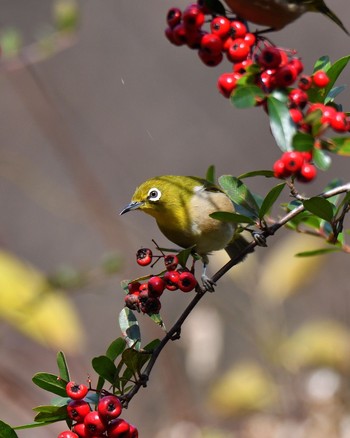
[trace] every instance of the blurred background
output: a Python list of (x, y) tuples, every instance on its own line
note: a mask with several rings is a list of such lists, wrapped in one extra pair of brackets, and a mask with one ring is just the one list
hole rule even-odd
[[(2, 420), (14, 426), (33, 421), (32, 407), (50, 402), (50, 396), (33, 385), (30, 379), (36, 371), (56, 372), (56, 351), (65, 350), (74, 380), (84, 382), (89, 374), (94, 382), (91, 358), (104, 353), (110, 342), (120, 335), (117, 317), (124, 303), (119, 281), (146, 273), (135, 262), (135, 252), (141, 245), (150, 246), (152, 237), (161, 245), (167, 245), (150, 216), (135, 214), (118, 216), (139, 183), (152, 176), (162, 174), (204, 175), (209, 165), (214, 164), (218, 174), (238, 175), (255, 169), (269, 169), (280, 154), (270, 134), (265, 113), (258, 109), (237, 111), (216, 91), (216, 78), (231, 67), (224, 63), (213, 69), (203, 66), (195, 51), (171, 45), (164, 36), (166, 12), (171, 6), (186, 7), (186, 0), (158, 0), (143, 2), (124, 0), (88, 0), (75, 2), (1, 0), (0, 30), (3, 48), (20, 54), (0, 58), (0, 241), (1, 245), (0, 262), (0, 403)], [(298, 251), (320, 247), (321, 243), (284, 230), (270, 240), (268, 249), (260, 249), (221, 281), (216, 293), (206, 297), (184, 326), (181, 341), (169, 344), (156, 364), (148, 388), (140, 391), (125, 413), (125, 418), (137, 426), (142, 437), (324, 438), (350, 438), (349, 392), (350, 356), (348, 259), (344, 253), (304, 260), (292, 257)], [(349, 53), (350, 39), (327, 18), (308, 13), (291, 26), (271, 37), (276, 45), (297, 49), (309, 73), (316, 58), (328, 54), (333, 61)], [(318, 193), (335, 177), (349, 181), (348, 159), (335, 159), (329, 173), (320, 175), (313, 184), (300, 187), (308, 196)], [(162, 298), (164, 322), (169, 328), (192, 297), (174, 293)], [(55, 33), (66, 13), (65, 7), (79, 9), (79, 22), (72, 32)], [(17, 432), (20, 437), (55, 437), (65, 426), (60, 423), (49, 427)], [(162, 335), (161, 330), (146, 317), (139, 316), (144, 344)], [(350, 28), (349, 6), (346, 0), (328, 0), (328, 4)], [(260, 178), (247, 181), (252, 190), (264, 196), (275, 182)], [(105, 276), (106, 257), (117, 273)], [(213, 259), (212, 270), (224, 263), (220, 253)], [(345, 105), (349, 100), (349, 89), (339, 98)], [(349, 69), (341, 76), (345, 84), (349, 79)]]

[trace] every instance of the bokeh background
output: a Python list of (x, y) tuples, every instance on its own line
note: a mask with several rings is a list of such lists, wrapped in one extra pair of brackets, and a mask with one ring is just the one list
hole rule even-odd
[[(30, 48), (14, 61), (2, 58), (0, 66), (0, 241), (3, 253), (0, 274), (5, 289), (0, 292), (1, 327), (0, 350), (0, 418), (14, 426), (33, 421), (32, 407), (49, 402), (49, 395), (32, 385), (31, 376), (38, 371), (56, 372), (55, 358), (57, 349), (66, 351), (73, 379), (84, 382), (89, 374), (94, 379), (90, 358), (104, 353), (108, 344), (119, 335), (117, 316), (123, 305), (123, 294), (119, 285), (120, 279), (133, 278), (144, 272), (135, 264), (135, 251), (155, 238), (160, 245), (167, 244), (150, 217), (136, 213), (121, 217), (117, 214), (128, 201), (138, 183), (157, 174), (205, 175), (208, 165), (215, 164), (217, 173), (238, 175), (254, 169), (269, 169), (279, 155), (267, 125), (266, 114), (258, 109), (237, 111), (216, 91), (216, 78), (231, 67), (225, 63), (213, 69), (203, 66), (194, 50), (171, 46), (164, 36), (166, 11), (172, 6), (186, 7), (185, 0), (132, 1), (128, 0), (82, 0), (77, 3), (81, 14), (78, 29), (65, 48), (36, 60)], [(292, 256), (301, 248), (320, 247), (320, 243), (301, 240), (285, 230), (221, 282), (216, 293), (205, 298), (184, 327), (182, 341), (170, 344), (155, 366), (149, 386), (135, 397), (124, 416), (139, 427), (141, 437), (244, 437), (277, 438), (298, 437), (350, 438), (349, 393), (349, 300), (348, 259), (345, 254), (296, 262)], [(297, 49), (309, 72), (317, 57), (327, 54), (334, 60), (349, 53), (350, 39), (328, 19), (309, 13), (286, 29), (271, 37), (278, 46)], [(4, 34), (12, 27), (21, 33), (23, 47), (29, 48), (53, 27), (54, 0), (1, 0), (0, 31)], [(92, 278), (84, 287), (69, 288), (50, 303), (41, 287), (42, 276), (57, 274), (71, 275), (76, 270), (90, 273)], [(335, 158), (331, 170), (300, 190), (310, 195), (319, 193), (332, 178), (349, 179), (349, 160)], [(177, 293), (163, 298), (163, 319), (169, 327), (191, 298)], [(21, 297), (32, 297), (40, 288), (39, 300), (49, 304), (40, 318), (28, 308), (20, 308)], [(110, 252), (117, 253), (119, 271), (113, 276), (101, 275), (101, 262)], [(161, 330), (145, 317), (139, 317), (145, 343), (162, 335)], [(55, 437), (64, 425), (18, 432), (20, 437)], [(329, 0), (328, 4), (350, 28), (348, 0)], [(274, 183), (261, 178), (248, 181), (252, 189), (263, 195)], [(34, 272), (19, 264), (19, 260), (36, 267)], [(347, 109), (348, 89), (340, 99)], [(349, 82), (349, 69), (342, 76), (343, 82)], [(212, 265), (223, 263), (219, 255)]]

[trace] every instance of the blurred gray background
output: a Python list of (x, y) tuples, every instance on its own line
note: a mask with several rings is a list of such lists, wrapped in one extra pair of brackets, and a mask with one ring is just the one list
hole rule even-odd
[[(280, 154), (269, 132), (266, 115), (259, 109), (237, 111), (217, 91), (216, 82), (218, 75), (231, 69), (225, 62), (216, 68), (204, 67), (195, 52), (185, 47), (173, 47), (164, 36), (166, 12), (172, 6), (186, 7), (185, 0), (132, 1), (128, 0), (80, 0), (81, 20), (77, 42), (71, 47), (39, 63), (12, 71), (3, 64), (0, 76), (0, 241), (3, 247), (48, 273), (65, 264), (83, 269), (95, 265), (104, 253), (116, 250), (123, 258), (122, 272), (113, 278), (71, 294), (83, 322), (86, 335), (85, 347), (76, 356), (68, 357), (74, 378), (83, 381), (92, 370), (89, 360), (96, 355), (102, 354), (109, 342), (119, 335), (117, 316), (124, 300), (118, 281), (140, 275), (140, 270), (134, 262), (135, 250), (142, 245), (149, 245), (153, 237), (161, 244), (166, 244), (150, 217), (136, 213), (121, 217), (117, 214), (129, 200), (136, 186), (149, 177), (160, 174), (204, 175), (208, 166), (214, 163), (218, 174), (239, 174), (256, 169), (269, 169)], [(200, 401), (207, 384), (191, 385), (184, 371), (182, 345), (170, 344), (156, 366), (148, 388), (137, 394), (125, 416), (140, 428), (142, 437), (153, 437), (163, 427), (181, 419), (201, 424), (216, 424), (216, 417), (204, 411)], [(13, 425), (32, 421), (31, 407), (48, 402), (48, 396), (32, 386), (31, 377), (37, 371), (55, 372), (55, 351), (39, 346), (19, 333), (6, 322), (1, 322), (0, 383), (1, 418)], [(328, 19), (310, 13), (271, 38), (279, 46), (297, 49), (309, 72), (317, 57), (328, 53), (334, 60), (349, 53), (350, 39)], [(296, 298), (290, 306), (291, 319), (307, 315), (307, 311), (331, 314), (346, 320), (347, 313), (335, 290), (328, 296), (335, 278), (343, 278), (349, 263), (344, 255), (331, 257), (326, 271), (321, 272), (302, 299)], [(1, 0), (1, 29), (13, 25), (22, 32), (25, 44), (33, 43), (38, 29), (52, 21), (52, 0)], [(309, 194), (317, 193), (334, 177), (349, 179), (348, 159), (335, 159), (330, 171), (305, 188)], [(221, 367), (237, 356), (246, 354), (246, 348), (237, 332), (229, 325), (229, 346), (221, 362)], [(190, 297), (172, 296), (164, 302), (164, 319), (169, 326)], [(349, 6), (347, 0), (329, 0), (328, 4), (350, 28)], [(22, 437), (53, 437), (63, 428), (60, 424), (44, 430), (36, 429), (19, 432)], [(162, 335), (160, 331), (145, 318), (141, 318), (145, 341)], [(271, 181), (259, 179), (250, 181), (252, 189), (264, 195), (271, 186)], [(342, 297), (349, 292), (348, 279), (339, 282)], [(207, 304), (215, 307), (216, 296), (209, 296)], [(344, 83), (350, 81), (348, 69), (343, 76)], [(349, 102), (348, 89), (340, 100)]]

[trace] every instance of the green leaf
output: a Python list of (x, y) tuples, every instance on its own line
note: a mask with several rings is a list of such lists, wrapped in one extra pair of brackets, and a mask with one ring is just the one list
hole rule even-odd
[(45, 390), (60, 396), (62, 397), (66, 397), (66, 386), (68, 382), (53, 374), (41, 372), (34, 375), (32, 379), (33, 383)]
[(114, 362), (119, 355), (121, 355), (124, 350), (126, 346), (126, 342), (123, 338), (119, 337), (120, 338), (115, 339), (109, 346), (106, 352), (106, 357), (107, 357), (112, 361)]
[(346, 87), (345, 85), (340, 85), (342, 86), (333, 87), (328, 93), (324, 101), (324, 102), (326, 105), (334, 101), (335, 97), (336, 97), (347, 88)]
[(292, 140), (297, 130), (295, 125), (291, 118), (287, 104), (281, 101), (274, 97), (270, 96), (267, 99), (267, 103), (268, 113), (270, 121), (270, 125), (272, 133), (275, 139), (277, 144), (282, 151), (287, 151), (291, 150)]
[(140, 375), (142, 368), (149, 360), (152, 354), (143, 352), (137, 351), (131, 348), (127, 348), (123, 353), (122, 357), (123, 361), (127, 367), (131, 370), (134, 375)]
[(209, 216), (215, 219), (225, 222), (241, 223), (245, 223), (254, 224), (255, 222), (253, 219), (247, 216), (241, 215), (236, 213), (228, 212), (215, 212), (209, 215)]
[(104, 379), (113, 384), (114, 384), (115, 380), (117, 376), (117, 369), (114, 363), (111, 359), (106, 356), (101, 355), (103, 356), (99, 356), (92, 359), (92, 366), (96, 373)]
[(259, 207), (254, 197), (245, 184), (239, 179), (229, 175), (224, 175), (219, 178), (219, 182), (220, 186), (232, 201), (235, 204), (236, 212), (243, 215), (254, 218), (257, 218), (258, 216)]
[[(22, 425), (13, 427), (14, 430), (22, 430), (35, 428), (42, 427), (47, 425), (47, 423), (30, 423), (28, 424)], [(1, 435), (1, 427), (0, 430), (0, 436), (1, 438), (4, 436), (7, 438), (8, 436), (8, 435)], [(13, 438), (12, 437), (10, 434), (9, 437), (9, 438)], [(17, 438), (17, 435), (16, 436)]]
[(179, 262), (179, 263), (182, 267), (186, 267), (187, 262), (193, 251), (194, 247), (193, 245), (192, 247), (181, 250), (177, 255)]
[(226, 12), (225, 8), (219, 0), (204, 0), (205, 5), (211, 12), (219, 15), (226, 16)]
[(12, 428), (7, 424), (0, 420), (0, 437), (3, 438), (18, 438), (18, 436), (15, 432), (13, 428)]
[(327, 96), (330, 91), (333, 87), (338, 78), (344, 69), (347, 65), (350, 59), (350, 55), (343, 57), (336, 61), (330, 68), (326, 70), (326, 72), (330, 80), (330, 81), (326, 88), (325, 89), (325, 95)]
[(312, 135), (305, 133), (297, 132), (294, 136), (292, 141), (293, 149), (297, 151), (309, 151), (313, 149), (314, 143), (314, 138)]
[(123, 291), (127, 294), (129, 292), (128, 285), (131, 281), (132, 280), (122, 280), (120, 284)]
[(57, 363), (59, 371), (59, 375), (63, 380), (68, 382), (71, 380), (70, 377), (68, 367), (65, 356), (63, 352), (59, 352), (57, 355)]
[(155, 339), (152, 341), (143, 348), (143, 350), (149, 352), (149, 353), (153, 353), (154, 350), (158, 347), (161, 342), (159, 339)]
[(328, 170), (331, 164), (331, 159), (327, 153), (321, 149), (315, 148), (313, 152), (313, 159), (314, 163), (319, 169), (324, 171)]
[(214, 165), (210, 165), (208, 169), (207, 168), (206, 177), (205, 179), (213, 184), (217, 183), (216, 182), (215, 171), (215, 167)]
[(314, 256), (325, 255), (333, 252), (337, 252), (341, 251), (341, 249), (337, 247), (333, 247), (335, 248), (325, 248), (314, 250), (302, 252), (295, 254), (296, 257), (307, 257)]
[(271, 189), (264, 199), (261, 207), (259, 211), (259, 218), (262, 219), (268, 212), (272, 207), (282, 191), (286, 184), (287, 183), (281, 183)]
[(249, 108), (256, 106), (258, 100), (265, 98), (265, 94), (261, 88), (255, 85), (246, 85), (242, 86), (238, 86), (231, 95), (231, 101), (235, 107), (240, 109)]
[(61, 407), (49, 405), (50, 406), (40, 406), (33, 408), (34, 411), (39, 413), (35, 416), (34, 421), (39, 422), (47, 423), (51, 423), (64, 420), (67, 418), (67, 407), (65, 406), (61, 406)]
[(164, 323), (162, 319), (160, 314), (158, 312), (157, 314), (153, 314), (149, 315), (149, 316), (153, 322), (154, 322), (158, 325), (164, 330), (166, 330), (165, 324)]
[(326, 72), (331, 66), (331, 64), (330, 60), (328, 56), (323, 56), (319, 58), (315, 63), (313, 71), (315, 73), (316, 71), (323, 70)]
[(342, 156), (350, 156), (350, 137), (334, 137), (336, 138), (331, 138), (327, 139), (327, 146), (328, 146), (327, 150)]
[(128, 346), (132, 347), (138, 350), (141, 348), (141, 334), (138, 322), (136, 317), (132, 311), (126, 307), (122, 309), (119, 315), (119, 325), (123, 336)]
[(260, 176), (264, 176), (265, 177), (270, 178), (274, 177), (274, 172), (270, 170), (256, 170), (258, 171), (253, 171), (242, 174), (239, 177), (238, 175), (238, 179), (242, 179), (250, 177)]
[(327, 200), (322, 197), (316, 196), (302, 202), (305, 208), (305, 209), (309, 211), (315, 215), (329, 222), (333, 219), (334, 212), (333, 211), (333, 204), (332, 204)]

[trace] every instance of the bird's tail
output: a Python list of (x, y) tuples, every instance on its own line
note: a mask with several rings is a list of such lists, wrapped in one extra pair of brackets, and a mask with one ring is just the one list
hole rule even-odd
[(335, 13), (332, 12), (327, 6), (324, 2), (323, 0), (320, 1), (318, 1), (314, 2), (314, 8), (311, 9), (315, 11), (315, 12), (319, 12), (325, 15), (329, 18), (335, 23), (348, 35), (350, 35), (350, 34), (342, 22)]
[[(225, 251), (227, 252), (231, 259), (237, 258), (237, 264), (241, 261), (243, 261), (247, 254), (243, 254), (249, 244), (249, 242), (240, 234), (234, 236), (230, 243), (226, 246)], [(254, 250), (253, 249), (248, 252), (253, 252)]]

